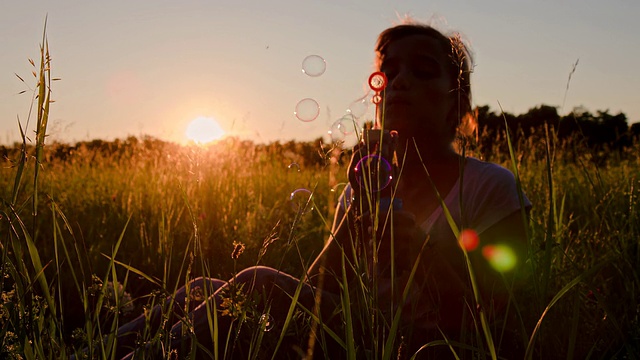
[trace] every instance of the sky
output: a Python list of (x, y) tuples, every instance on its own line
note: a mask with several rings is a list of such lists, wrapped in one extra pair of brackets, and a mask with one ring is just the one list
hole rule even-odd
[[(640, 121), (640, 71), (636, 62), (640, 57), (639, 23), (640, 3), (636, 0), (611, 0), (465, 1), (451, 0), (369, 1), (329, 0), (320, 1), (274, 0), (221, 1), (216, 0), (151, 1), (9, 0), (0, 3), (0, 144), (11, 144), (19, 139), (18, 121), (31, 124), (26, 133), (31, 134), (35, 119), (28, 119), (34, 81), (29, 57), (37, 61), (46, 17), (52, 77), (62, 79), (53, 83), (48, 141), (71, 143), (100, 139), (107, 140), (145, 135), (180, 143), (187, 142), (186, 129), (195, 118), (213, 118), (228, 135), (263, 142), (296, 140), (305, 142), (326, 135), (332, 124), (346, 114), (353, 102), (366, 95), (366, 82), (373, 69), (374, 44), (378, 34), (406, 15), (432, 24), (444, 31), (459, 31), (472, 48), (475, 65), (472, 77), (473, 103), (519, 115), (540, 104), (556, 106), (562, 116), (577, 107), (627, 114), (629, 124)], [(304, 98), (314, 99), (319, 105), (319, 116), (311, 121), (300, 121), (294, 113), (297, 103)], [(326, 70), (320, 76), (309, 76), (302, 71), (302, 62), (309, 55), (318, 55), (326, 62)], [(360, 121), (373, 116), (372, 105)]]

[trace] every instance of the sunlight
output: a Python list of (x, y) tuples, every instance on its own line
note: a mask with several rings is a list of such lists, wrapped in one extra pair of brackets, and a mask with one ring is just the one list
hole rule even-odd
[(199, 144), (205, 144), (220, 139), (225, 135), (225, 132), (214, 118), (208, 117), (200, 116), (189, 123), (186, 130), (185, 135), (189, 140)]

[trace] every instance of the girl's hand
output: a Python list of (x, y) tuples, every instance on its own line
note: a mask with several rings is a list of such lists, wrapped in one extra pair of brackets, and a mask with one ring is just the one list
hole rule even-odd
[(370, 254), (375, 249), (382, 270), (391, 264), (391, 256), (394, 256), (395, 267), (397, 271), (401, 272), (406, 270), (410, 271), (424, 246), (428, 240), (425, 233), (415, 221), (415, 216), (410, 212), (399, 209), (394, 210), (381, 207), (378, 212), (378, 220), (375, 219), (375, 212), (368, 212), (359, 217), (359, 231), (365, 241), (366, 252)]

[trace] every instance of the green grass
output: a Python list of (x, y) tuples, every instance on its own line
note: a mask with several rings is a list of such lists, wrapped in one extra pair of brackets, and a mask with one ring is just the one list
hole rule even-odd
[[(334, 154), (316, 144), (293, 144), (262, 146), (231, 139), (206, 147), (174, 145), (147, 138), (131, 138), (109, 143), (86, 143), (72, 149), (63, 144), (47, 144), (45, 137), (51, 102), (51, 66), (45, 36), (39, 62), (35, 67), (34, 107), (27, 117), (36, 121), (37, 135), (14, 146), (0, 171), (0, 235), (2, 243), (2, 300), (0, 311), (0, 357), (33, 359), (62, 358), (89, 345), (91, 358), (109, 358), (115, 345), (114, 329), (159, 302), (198, 275), (230, 279), (239, 269), (258, 264), (274, 267), (300, 277), (326, 241), (341, 183), (346, 182), (346, 164)], [(534, 205), (529, 218), (529, 255), (525, 261), (532, 273), (525, 284), (512, 290), (510, 308), (517, 316), (517, 329), (528, 358), (634, 358), (640, 350), (640, 267), (639, 228), (640, 146), (637, 142), (624, 156), (610, 156), (608, 162), (594, 161), (595, 156), (578, 139), (559, 144), (551, 131), (512, 143), (510, 153), (499, 153), (504, 137), (496, 140), (491, 160), (517, 171), (521, 187)], [(290, 309), (286, 327), (274, 335), (265, 336), (264, 323), (254, 324), (262, 315), (247, 307), (228, 335), (214, 332), (215, 356), (221, 359), (240, 354), (257, 358), (271, 358), (292, 336), (304, 350), (311, 327), (317, 329), (319, 348), (333, 339), (349, 358), (387, 359), (395, 356), (401, 343), (394, 324), (385, 324), (367, 283), (358, 282), (342, 297), (343, 328), (328, 328), (312, 309)], [(476, 358), (491, 358), (492, 347), (500, 357), (501, 323), (477, 323), (482, 329), (470, 333), (463, 344), (439, 337), (424, 346), (450, 348), (465, 359), (464, 347), (474, 349)], [(300, 187), (313, 191), (313, 211), (303, 214), (291, 206), (290, 193)], [(140, 341), (168, 344), (167, 332), (144, 333)], [(245, 243), (246, 249), (236, 260), (231, 257), (234, 241)], [(220, 311), (212, 304), (208, 314), (212, 329), (220, 318)], [(344, 261), (345, 269), (367, 265)], [(301, 167), (288, 167), (294, 161)], [(259, 349), (272, 349), (266, 355)]]

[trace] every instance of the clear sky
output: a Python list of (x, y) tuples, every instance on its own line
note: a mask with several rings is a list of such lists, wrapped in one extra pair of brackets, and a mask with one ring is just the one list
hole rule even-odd
[[(213, 117), (227, 133), (261, 142), (313, 139), (325, 135), (333, 122), (344, 115), (351, 102), (365, 95), (365, 84), (373, 65), (373, 47), (378, 33), (407, 13), (418, 20), (430, 20), (444, 30), (459, 30), (470, 43), (477, 63), (472, 79), (475, 105), (488, 105), (497, 112), (499, 102), (505, 111), (518, 114), (540, 104), (556, 106), (563, 115), (580, 105), (593, 112), (607, 109), (612, 113), (625, 112), (630, 123), (640, 121), (640, 71), (636, 62), (640, 59), (640, 1), (618, 0), (459, 1), (455, 0), (365, 1), (331, 0), (315, 1), (283, 0), (83, 1), (5, 0), (0, 5), (0, 143), (11, 143), (19, 138), (17, 119), (26, 122), (31, 93), (17, 94), (27, 88), (15, 75), (23, 77), (32, 88), (35, 84), (28, 58), (38, 59), (44, 21), (48, 14), (47, 32), (52, 60), (52, 76), (63, 79), (54, 83), (50, 130), (51, 139), (67, 142), (146, 135), (184, 143), (187, 125), (198, 116)], [(317, 100), (321, 112), (316, 120), (302, 123), (293, 113), (297, 102), (307, 97)], [(302, 59), (315, 53), (326, 60), (326, 72), (313, 78), (302, 73)], [(565, 97), (567, 80), (577, 59), (578, 64)]]

